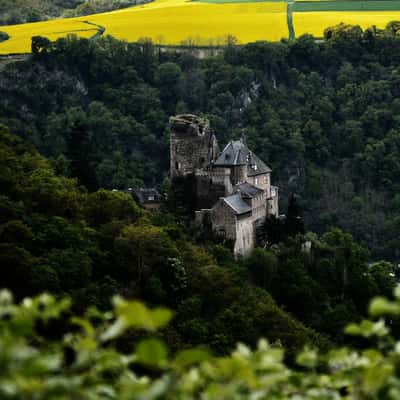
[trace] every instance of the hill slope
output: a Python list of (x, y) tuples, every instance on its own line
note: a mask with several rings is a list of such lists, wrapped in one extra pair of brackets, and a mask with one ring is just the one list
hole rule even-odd
[(207, 249), (195, 245), (170, 214), (151, 215), (139, 209), (130, 196), (122, 193), (102, 190), (88, 194), (76, 185), (76, 181), (57, 175), (48, 162), (29, 145), (19, 140), (0, 125), (0, 184), (4, 189), (0, 198), (0, 264), (6, 272), (0, 281), (0, 286), (11, 289), (18, 298), (44, 291), (73, 298), (77, 309), (92, 305), (107, 309), (109, 297), (114, 294), (124, 294), (132, 298), (141, 298), (153, 304), (164, 304), (176, 310), (175, 322), (163, 336), (175, 347), (208, 343), (216, 352), (226, 353), (239, 341), (255, 344), (262, 335), (274, 342), (279, 340), (292, 351), (301, 349), (306, 342), (326, 347), (329, 343), (324, 337), (307, 327), (280, 308), (265, 290), (255, 287), (237, 272), (233, 263), (222, 249), (226, 265), (219, 264)]
[(4, 0), (0, 0), (0, 25), (7, 24), (15, 24), (43, 20), (60, 16), (65, 9), (73, 9), (83, 2), (83, 0)]
[(0, 25), (9, 25), (33, 22), (44, 21), (54, 18), (61, 17), (68, 17), (83, 16), (97, 13), (106, 12), (138, 4), (144, 2), (144, 0), (0, 0)]

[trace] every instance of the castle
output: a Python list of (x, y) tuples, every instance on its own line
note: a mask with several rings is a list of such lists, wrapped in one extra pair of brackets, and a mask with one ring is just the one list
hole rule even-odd
[(230, 141), (221, 152), (217, 140), (210, 127), (208, 120), (189, 114), (175, 116), (170, 118), (170, 173), (172, 182), (187, 177), (194, 178), (196, 206), (195, 219), (198, 224), (205, 224), (207, 220), (213, 231), (219, 236), (232, 242), (235, 256), (245, 256), (253, 249), (256, 243), (256, 230), (265, 221), (268, 216), (278, 216), (278, 188), (271, 185), (271, 169), (247, 147), (244, 140)]

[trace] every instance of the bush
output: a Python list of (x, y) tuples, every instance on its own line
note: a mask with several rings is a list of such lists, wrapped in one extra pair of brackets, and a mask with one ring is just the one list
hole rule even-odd
[[(17, 305), (8, 291), (0, 291), (0, 357), (2, 365), (0, 372), (0, 398), (6, 399), (34, 398), (38, 400), (47, 399), (192, 399), (198, 398), (211, 399), (337, 399), (398, 399), (400, 380), (397, 373), (400, 360), (398, 345), (390, 334), (390, 328), (381, 317), (399, 318), (400, 312), (400, 287), (395, 290), (395, 301), (389, 301), (383, 298), (375, 298), (370, 305), (370, 315), (376, 320), (365, 320), (359, 324), (351, 324), (346, 330), (348, 334), (370, 341), (372, 347), (362, 351), (344, 348), (333, 350), (323, 356), (313, 349), (305, 349), (296, 356), (296, 366), (289, 368), (283, 361), (284, 349), (279, 346), (272, 346), (262, 338), (254, 351), (240, 343), (229, 357), (216, 358), (203, 348), (196, 348), (170, 354), (165, 344), (156, 337), (156, 331), (166, 326), (173, 314), (165, 308), (148, 309), (143, 303), (114, 298), (114, 311), (103, 314), (93, 309), (87, 311), (85, 317), (70, 317), (70, 300), (58, 300), (46, 294), (24, 300)], [(128, 331), (141, 332), (141, 339), (129, 355), (117, 350), (116, 342)]]
[(0, 43), (9, 39), (9, 35), (6, 32), (0, 31)]

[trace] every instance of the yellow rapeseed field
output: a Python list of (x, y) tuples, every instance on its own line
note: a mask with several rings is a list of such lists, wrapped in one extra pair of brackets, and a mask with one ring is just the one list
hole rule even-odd
[(0, 43), (0, 54), (21, 53), (31, 52), (31, 37), (39, 35), (47, 37), (52, 40), (56, 40), (57, 38), (66, 36), (69, 33), (75, 33), (82, 37), (90, 37), (97, 33), (97, 28), (80, 21), (69, 19), (60, 19), (43, 22), (24, 24), (12, 26), (1, 26), (0, 30), (7, 32), (10, 36), (12, 38), (4, 42)]
[(344, 23), (354, 25), (359, 25), (364, 29), (374, 25), (380, 28), (384, 28), (389, 21), (400, 20), (400, 11), (331, 11), (329, 12), (297, 12), (293, 13), (294, 28), (297, 37), (303, 34), (308, 33), (321, 38), (326, 27), (333, 26), (343, 22)]
[[(253, 2), (216, 4), (183, 0), (157, 0), (147, 4), (117, 11), (77, 18), (65, 19), (11, 26), (1, 26), (0, 30), (7, 32), (11, 38), (0, 44), (0, 54), (21, 53), (29, 52), (31, 47), (31, 37), (38, 35), (45, 36), (52, 40), (74, 33), (83, 37), (92, 37), (97, 31), (96, 27), (85, 23), (85, 21), (105, 27), (105, 33), (127, 41), (136, 41), (141, 38), (150, 38), (158, 44), (178, 45), (188, 43), (199, 45), (216, 45), (225, 43), (227, 35), (234, 35), (240, 44), (258, 40), (276, 41), (288, 37), (287, 16), (287, 2)], [(293, 20), (296, 36), (307, 33), (320, 37), (326, 27), (336, 25), (341, 22), (360, 25), (364, 28), (374, 25), (384, 27), (389, 21), (400, 20), (400, 11), (331, 11), (327, 12), (293, 12)]]
[[(105, 27), (105, 33), (124, 40), (135, 41), (146, 36), (157, 43), (177, 45), (190, 41), (198, 45), (222, 44), (228, 35), (234, 35), (241, 44), (262, 39), (275, 41), (288, 36), (288, 30), (286, 20), (286, 2), (269, 2), (226, 4), (213, 4), (180, 0), (158, 0), (153, 3), (117, 11), (85, 17), (20, 25), (0, 28), (11, 35), (11, 39), (0, 44), (0, 54), (25, 52), (30, 51), (30, 37), (36, 35), (41, 35), (53, 38), (65, 35), (70, 32), (91, 28), (82, 22), (86, 20)], [(76, 32), (82, 36), (90, 36), (89, 32)]]
[(96, 23), (106, 27), (106, 33), (128, 41), (134, 41), (142, 37), (151, 37), (154, 41), (164, 44), (178, 44), (189, 39), (200, 45), (217, 44), (222, 43), (228, 34), (235, 36), (240, 43), (244, 43), (261, 39), (272, 40), (278, 40), (289, 35), (286, 20), (286, 3), (267, 3), (213, 4), (180, 0), (161, 0), (143, 7), (95, 16), (91, 20)]

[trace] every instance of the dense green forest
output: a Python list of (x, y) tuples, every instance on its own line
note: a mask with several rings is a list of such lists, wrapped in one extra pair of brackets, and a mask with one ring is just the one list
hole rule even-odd
[(63, 17), (68, 17), (86, 15), (118, 9), (134, 5), (141, 2), (140, 0), (0, 0), (0, 25), (9, 25), (40, 21), (62, 16)]
[(296, 192), (303, 210), (307, 228), (320, 234), (333, 227), (341, 227), (370, 249), (372, 259), (397, 260), (400, 231), (400, 199), (398, 194), (400, 170), (398, 159), (400, 73), (398, 68), (400, 51), (397, 23), (390, 23), (384, 32), (371, 29), (364, 31), (358, 27), (342, 26), (327, 30), (325, 42), (316, 42), (311, 36), (303, 36), (293, 42), (270, 43), (258, 42), (243, 46), (229, 45), (220, 55), (199, 59), (187, 52), (168, 52), (160, 50), (147, 40), (129, 44), (106, 37), (95, 41), (81, 40), (71, 37), (52, 44), (45, 41), (35, 48), (36, 52), (29, 60), (4, 67), (0, 84), (0, 120), (12, 130), (35, 144), (41, 153), (50, 158), (57, 171), (68, 176), (74, 176), (90, 190), (133, 187), (141, 185), (161, 186), (168, 174), (168, 133), (166, 128), (169, 116), (181, 112), (194, 112), (208, 117), (221, 144), (245, 133), (248, 143), (273, 169), (273, 181), (280, 187), (283, 211), (289, 195)]
[[(320, 237), (314, 234), (292, 236), (284, 233), (280, 243), (269, 249), (256, 249), (248, 259), (235, 261), (229, 249), (210, 240), (194, 242), (195, 235), (165, 208), (156, 213), (150, 213), (139, 208), (128, 194), (101, 189), (90, 193), (74, 179), (58, 175), (50, 162), (39, 155), (32, 145), (11, 134), (2, 126), (0, 138), (0, 185), (2, 189), (0, 200), (0, 264), (3, 272), (0, 286), (11, 289), (18, 299), (45, 291), (73, 298), (76, 312), (81, 312), (89, 304), (104, 310), (109, 308), (109, 298), (116, 293), (132, 298), (139, 298), (152, 305), (166, 305), (177, 313), (174, 322), (163, 335), (173, 350), (192, 345), (208, 344), (215, 352), (225, 354), (239, 341), (254, 345), (260, 336), (285, 344), (290, 357), (307, 342), (326, 350), (332, 342), (343, 343), (343, 327), (351, 321), (356, 321), (365, 316), (369, 300), (374, 296), (382, 294), (390, 296), (396, 282), (395, 271), (391, 263), (381, 262), (369, 266), (369, 252), (340, 229), (333, 229)], [(305, 249), (304, 242), (312, 243), (310, 251)], [(83, 132), (79, 126), (74, 132)]]

